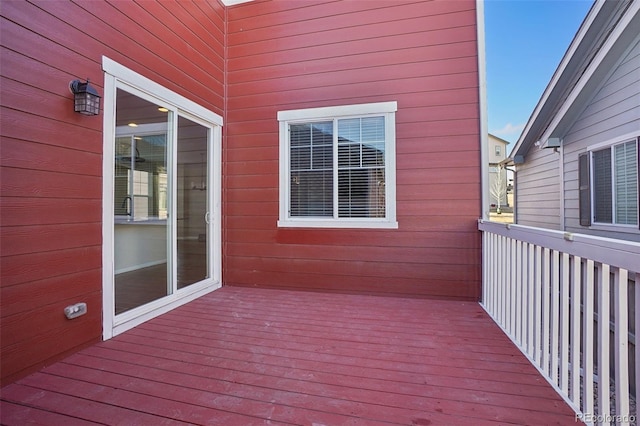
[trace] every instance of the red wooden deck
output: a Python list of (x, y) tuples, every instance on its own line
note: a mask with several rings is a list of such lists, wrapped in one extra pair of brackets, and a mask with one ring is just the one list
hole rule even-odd
[(397, 424), (404, 425), (575, 424), (573, 411), (568, 407), (476, 303), (463, 302), (225, 287), (105, 342), (100, 343), (2, 389), (0, 423), (10, 425), (34, 423), (56, 425), (95, 424), (203, 424), (242, 425), (258, 424), (360, 425)]

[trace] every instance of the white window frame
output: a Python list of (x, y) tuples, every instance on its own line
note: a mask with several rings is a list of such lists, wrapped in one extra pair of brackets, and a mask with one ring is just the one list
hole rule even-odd
[[(626, 134), (611, 140), (589, 146), (587, 150), (589, 153), (589, 172), (590, 180), (589, 184), (591, 195), (590, 193), (591, 204), (590, 208), (591, 220), (591, 229), (598, 229), (606, 230), (625, 229), (631, 231), (637, 230), (640, 224), (640, 208), (638, 215), (638, 223), (634, 224), (623, 224), (615, 222), (616, 215), (615, 194), (615, 189), (612, 187), (616, 184), (614, 179), (615, 171), (615, 166), (614, 147), (618, 145), (630, 142), (635, 141), (637, 149), (640, 150), (640, 138), (636, 131), (635, 133)], [(595, 207), (596, 203), (595, 196), (595, 186), (594, 181), (596, 172), (593, 158), (594, 152), (600, 151), (606, 149), (611, 149), (612, 193), (612, 222), (596, 222), (595, 217)], [(640, 187), (638, 197), (640, 198)]]
[[(396, 217), (396, 162), (395, 147), (396, 143), (395, 114), (397, 110), (397, 101), (351, 105), (279, 111), (277, 117), (279, 124), (279, 144), (280, 148), (279, 159), (280, 170), (279, 207), (279, 214), (278, 227), (310, 227), (333, 228), (398, 228)], [(368, 117), (372, 116), (385, 116), (385, 218), (338, 218), (337, 195), (334, 196), (334, 217), (291, 217), (289, 213), (290, 195), (290, 159), (289, 126), (293, 124), (308, 123), (312, 121), (331, 121), (339, 119)], [(334, 185), (337, 185), (337, 146), (334, 140)], [(337, 194), (336, 187), (333, 194)]]

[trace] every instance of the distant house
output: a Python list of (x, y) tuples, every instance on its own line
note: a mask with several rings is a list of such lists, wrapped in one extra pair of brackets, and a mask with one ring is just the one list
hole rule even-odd
[[(2, 140), (1, 249), (2, 380), (3, 384), (101, 339), (107, 339), (224, 285), (479, 300), (481, 283), (481, 236), (476, 224), (483, 211), (480, 181), (482, 152), (481, 11), (475, 0), (426, 2), (395, 0), (372, 1), (259, 1), (237, 4), (213, 0), (192, 2), (32, 2), (4, 1), (1, 7)], [(69, 82), (88, 78), (102, 98), (99, 116), (76, 114)]]
[(640, 241), (640, 224), (638, 210), (638, 149), (640, 132), (640, 3), (631, 1), (595, 2), (571, 44), (510, 155), (510, 160), (516, 167), (516, 222), (520, 224), (634, 241)]
[(488, 138), (489, 177), (488, 180), (491, 207), (500, 205), (502, 207), (509, 206), (508, 193), (510, 183), (508, 177), (508, 172), (501, 163), (506, 159), (508, 146), (509, 142), (493, 135), (489, 133)]

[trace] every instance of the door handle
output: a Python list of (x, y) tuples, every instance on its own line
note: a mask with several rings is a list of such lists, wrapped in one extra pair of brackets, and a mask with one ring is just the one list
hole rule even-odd
[(204, 219), (206, 224), (209, 224), (210, 222), (210, 212), (207, 211), (204, 215)]

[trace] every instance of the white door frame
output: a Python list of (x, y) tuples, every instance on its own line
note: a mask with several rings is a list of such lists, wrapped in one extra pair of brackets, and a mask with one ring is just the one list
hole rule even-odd
[[(105, 74), (103, 106), (103, 202), (102, 226), (103, 230), (102, 270), (103, 288), (103, 339), (106, 340), (148, 320), (197, 298), (222, 286), (221, 265), (221, 148), (222, 141), (221, 132), (223, 121), (221, 116), (129, 69), (104, 56), (101, 63)], [(116, 316), (114, 306), (115, 301), (114, 280), (114, 230), (113, 191), (115, 123), (116, 113), (116, 92), (119, 87), (149, 101), (163, 105), (173, 111), (176, 118), (178, 114), (209, 128), (208, 186), (211, 190), (210, 201), (209, 230), (212, 252), (210, 260), (212, 266), (213, 276), (203, 282), (191, 285), (175, 293)]]

